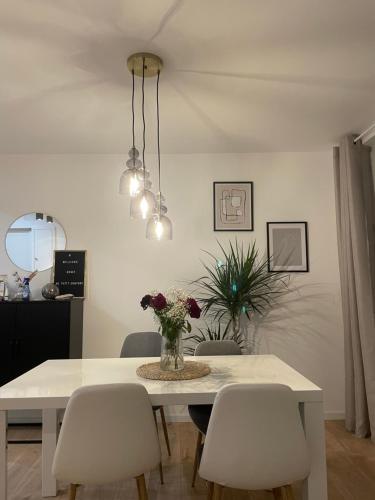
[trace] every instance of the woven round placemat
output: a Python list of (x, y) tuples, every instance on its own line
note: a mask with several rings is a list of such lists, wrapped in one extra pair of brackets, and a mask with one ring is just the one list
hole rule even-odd
[(137, 375), (143, 378), (155, 380), (168, 381), (190, 380), (207, 376), (211, 371), (209, 366), (202, 362), (188, 361), (184, 361), (184, 369), (177, 371), (165, 371), (160, 369), (160, 362), (156, 362), (142, 365), (138, 367), (136, 371)]

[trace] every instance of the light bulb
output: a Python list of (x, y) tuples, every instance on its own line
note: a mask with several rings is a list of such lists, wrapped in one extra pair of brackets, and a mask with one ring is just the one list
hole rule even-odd
[(142, 219), (146, 219), (149, 211), (149, 204), (146, 198), (143, 193), (142, 198), (140, 203), (140, 207)]
[(134, 197), (139, 192), (140, 188), (140, 181), (137, 174), (133, 174), (130, 179), (129, 184), (129, 193), (131, 197)]
[(155, 233), (158, 240), (161, 240), (163, 236), (164, 230), (163, 225), (159, 219), (158, 221), (156, 221)]

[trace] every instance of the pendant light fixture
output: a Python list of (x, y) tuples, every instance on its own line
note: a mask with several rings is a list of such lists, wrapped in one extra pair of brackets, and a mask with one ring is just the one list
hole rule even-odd
[(167, 208), (164, 204), (165, 199), (164, 198), (161, 191), (161, 172), (160, 149), (160, 127), (159, 104), (159, 89), (160, 69), (157, 75), (156, 93), (157, 115), (157, 138), (158, 160), (158, 192), (155, 210), (151, 217), (149, 218), (146, 229), (146, 235), (147, 239), (160, 241), (163, 240), (172, 240), (172, 221), (166, 216)]
[(142, 163), (139, 159), (139, 152), (135, 146), (135, 118), (134, 103), (135, 91), (134, 70), (132, 70), (132, 147), (129, 151), (129, 158), (126, 163), (127, 167), (122, 174), (120, 179), (119, 192), (121, 194), (128, 194), (132, 197), (134, 197), (139, 193), (141, 185), (142, 175)]
[[(141, 186), (140, 184), (139, 192), (131, 199), (130, 210), (130, 214), (132, 218), (145, 220), (149, 218), (151, 214), (155, 211), (156, 203), (156, 198), (150, 189), (151, 184), (148, 178), (148, 173), (146, 169), (145, 160), (146, 136), (145, 109), (145, 94), (144, 89), (145, 71), (149, 69), (148, 64), (149, 56), (156, 57), (148, 54), (135, 54), (128, 59), (128, 68), (130, 63), (132, 66), (131, 71), (139, 76), (139, 62), (141, 62), (142, 88), (142, 111), (143, 133), (143, 141), (142, 158), (143, 164)], [(157, 71), (160, 71), (159, 66)]]

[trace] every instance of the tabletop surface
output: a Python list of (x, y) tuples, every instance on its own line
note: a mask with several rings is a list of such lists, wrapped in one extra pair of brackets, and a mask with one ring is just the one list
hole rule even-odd
[[(64, 408), (72, 392), (79, 387), (86, 385), (128, 382), (142, 383), (146, 388), (153, 404), (175, 405), (184, 404), (206, 404), (213, 403), (217, 391), (224, 386), (233, 383), (279, 383), (287, 385), (294, 391), (299, 402), (322, 401), (322, 390), (306, 378), (274, 355), (243, 355), (241, 356), (221, 356), (199, 357), (199, 361), (207, 363), (211, 368), (211, 373), (207, 376), (199, 379), (182, 381), (154, 381), (137, 377), (136, 368), (142, 364), (158, 361), (159, 358), (117, 358), (49, 360), (0, 388), (0, 409)], [(184, 359), (195, 359), (190, 356)]]

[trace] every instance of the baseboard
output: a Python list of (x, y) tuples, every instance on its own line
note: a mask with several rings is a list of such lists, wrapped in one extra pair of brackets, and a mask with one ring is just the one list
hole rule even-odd
[(191, 422), (191, 420), (188, 414), (187, 415), (179, 414), (177, 415), (168, 415), (168, 418), (166, 415), (166, 420), (171, 423), (178, 422)]
[(324, 418), (326, 419), (324, 420), (344, 420), (345, 418), (345, 413), (343, 412), (325, 412)]

